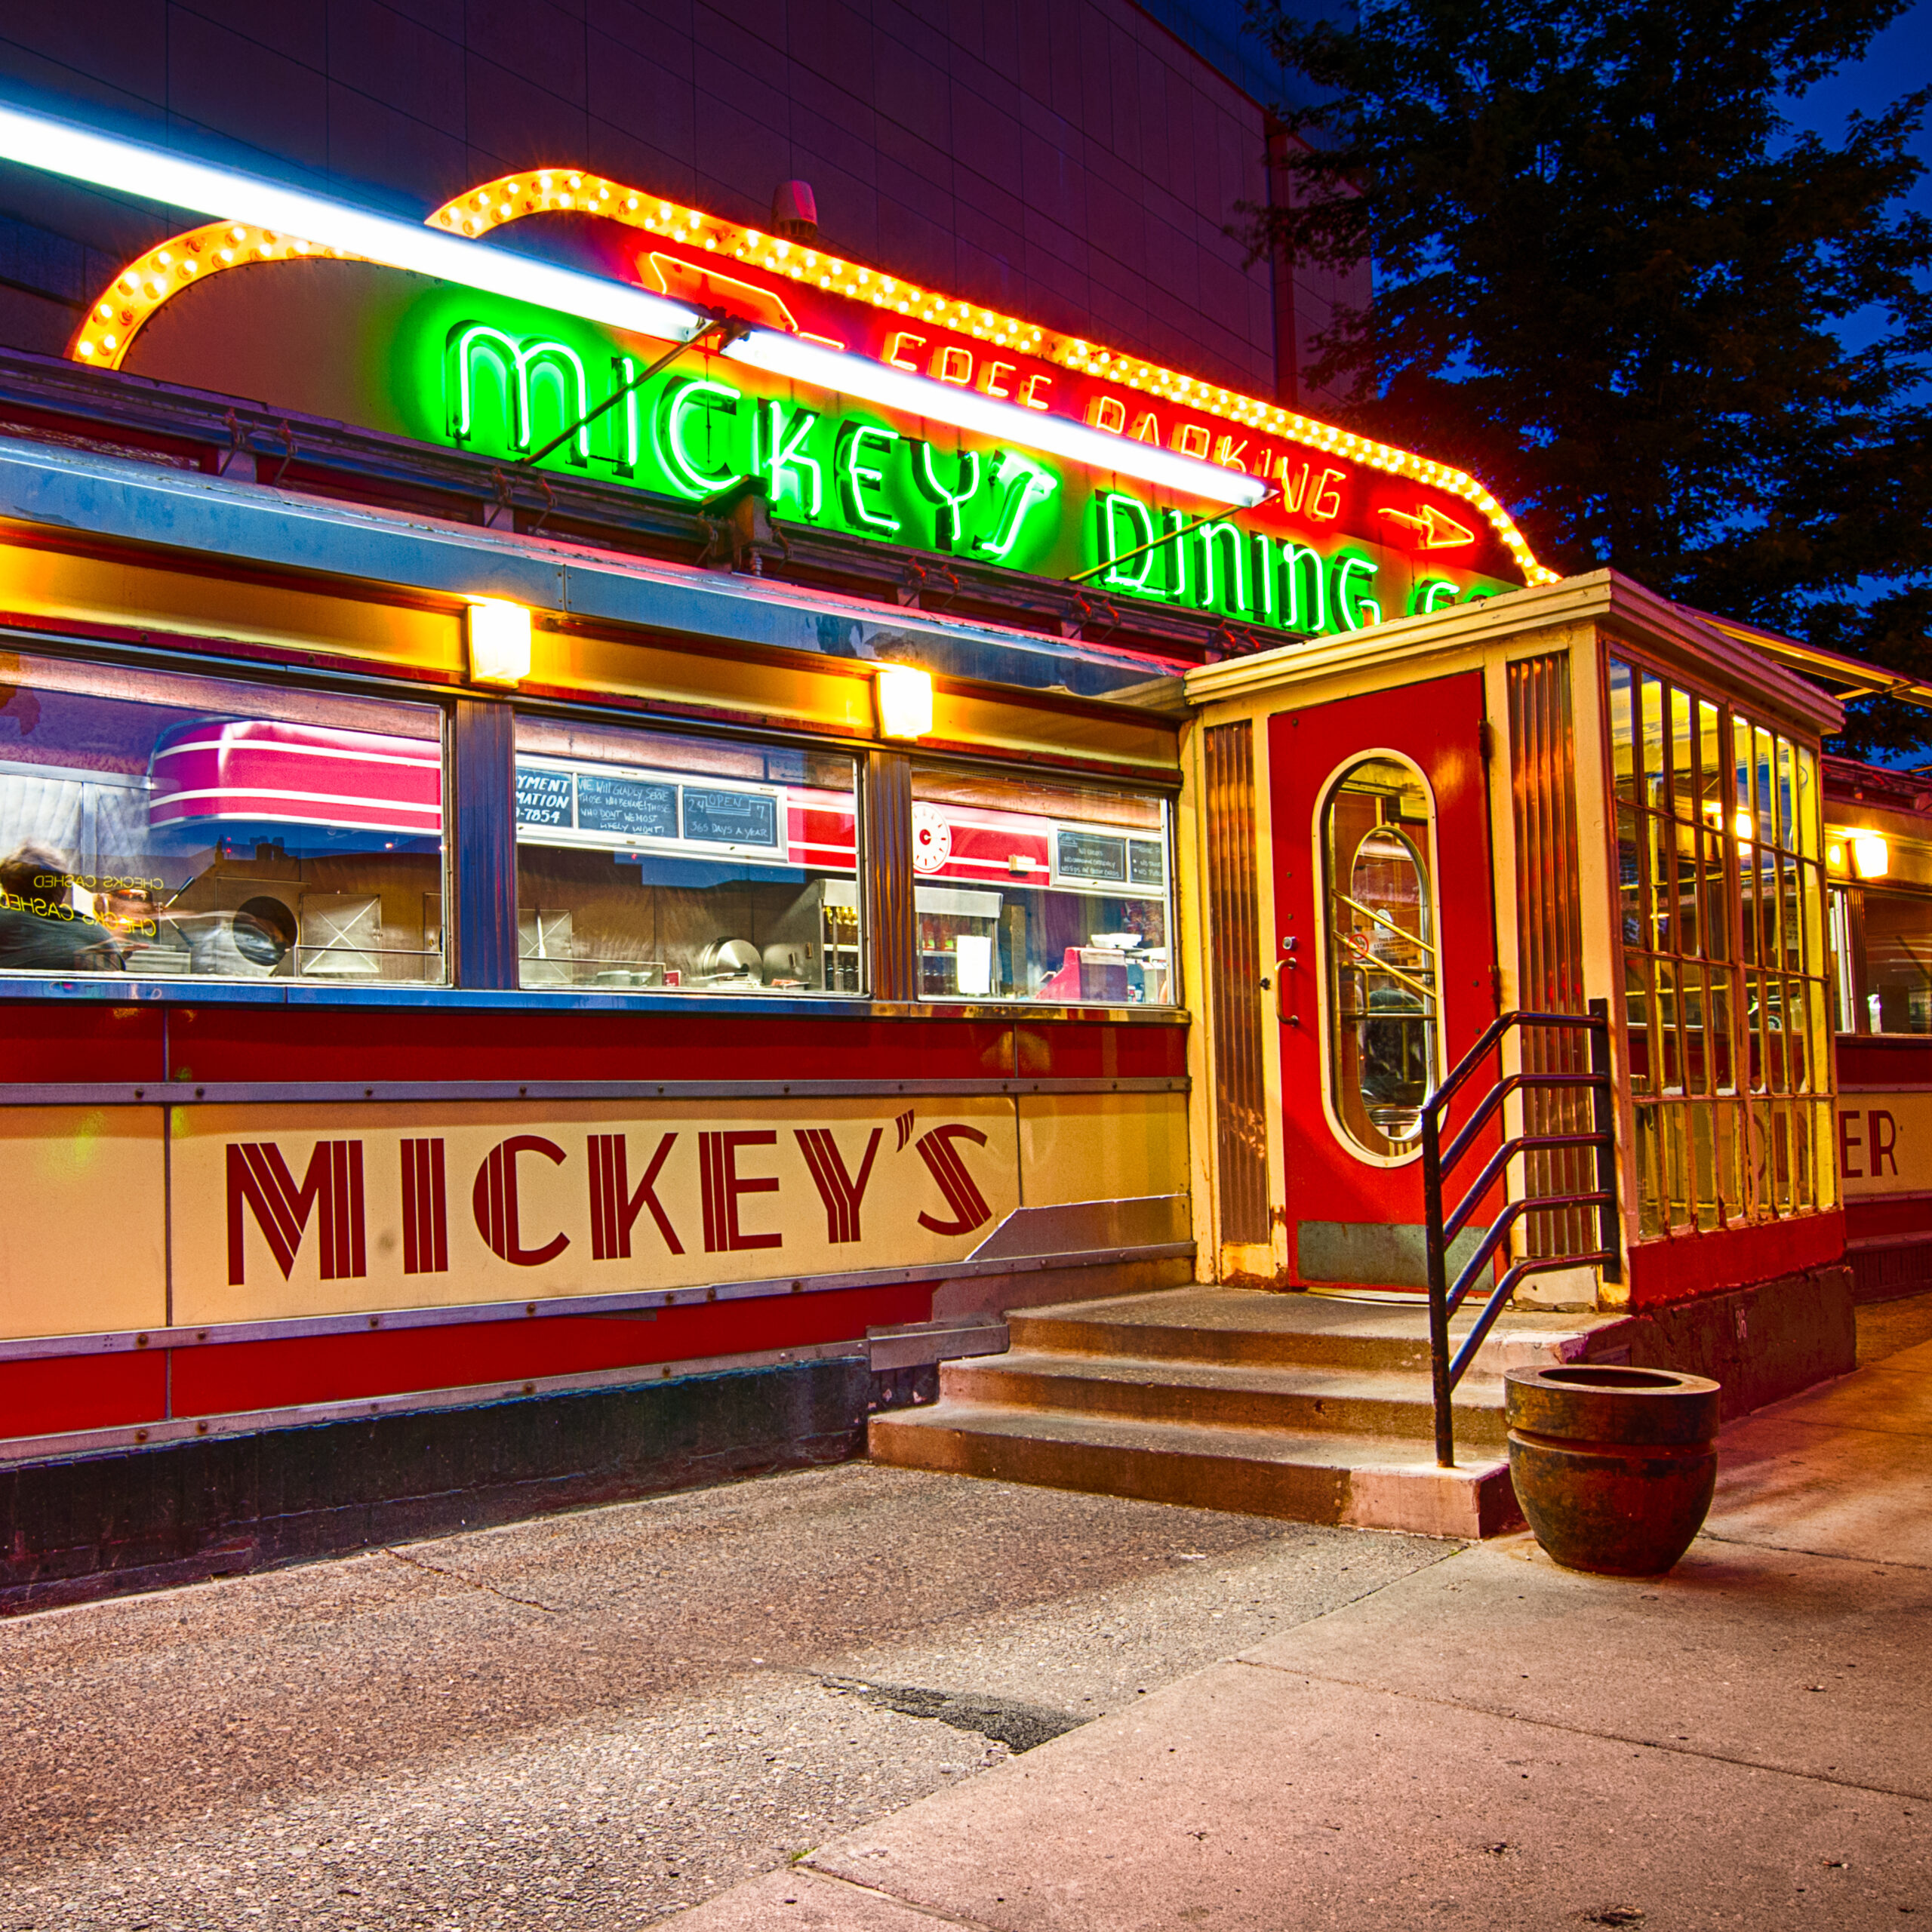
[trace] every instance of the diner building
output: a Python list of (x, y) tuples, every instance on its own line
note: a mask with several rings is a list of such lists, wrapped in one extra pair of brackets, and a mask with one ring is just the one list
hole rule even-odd
[[(1719, 1369), (1742, 1407), (1849, 1366), (1851, 1296), (1918, 1280), (1932, 1179), (1917, 1173), (1912, 1036), (1932, 1037), (1918, 934), (1914, 785), (1824, 756), (1847, 670), (1599, 575), (1558, 581), (1479, 478), (1336, 428), (1288, 381), (1238, 380), (1278, 316), (1202, 321), (1192, 368), (1046, 302), (1004, 306), (897, 257), (835, 245), (797, 180), (756, 218), (570, 152), (479, 174), (414, 216), (46, 105), (0, 106), (0, 157), (35, 180), (170, 211), (168, 225), (101, 272), (57, 349), (0, 349), (0, 1170), (21, 1206), (0, 1258), (0, 1607), (15, 1608), (865, 1451), (895, 1461), (1398, 1527), (1479, 1531), (1507, 1514), (1495, 1449), (1444, 1469), (1410, 1393), (1332, 1389), (1367, 1449), (1256, 1448), (1321, 1407), (1307, 1386), (1231, 1380), (1233, 1296), (1423, 1337), (1432, 1269), (1497, 1283), (1523, 1346)], [(1465, 1139), (1489, 1164), (1460, 1222), (1424, 1186), (1436, 1093), (1502, 1026), (1497, 1109)], [(1140, 1343), (1068, 1340), (1066, 1305), (1133, 1299)]]

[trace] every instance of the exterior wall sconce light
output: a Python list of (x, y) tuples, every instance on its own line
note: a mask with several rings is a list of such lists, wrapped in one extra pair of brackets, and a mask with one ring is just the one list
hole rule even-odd
[(875, 701), (879, 734), (888, 739), (917, 740), (931, 733), (934, 718), (934, 685), (931, 673), (913, 666), (890, 665), (881, 667), (875, 680)]
[(1883, 879), (1889, 871), (1889, 851), (1887, 841), (1882, 835), (1871, 832), (1854, 832), (1850, 841), (1854, 872), (1860, 880)]
[(532, 618), (528, 608), (500, 599), (478, 599), (468, 605), (466, 622), (470, 678), (475, 683), (514, 688), (530, 675), (532, 658)]

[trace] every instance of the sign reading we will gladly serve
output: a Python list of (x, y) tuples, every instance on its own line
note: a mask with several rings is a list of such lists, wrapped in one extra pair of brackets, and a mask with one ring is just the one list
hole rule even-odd
[[(426, 233), (279, 190), (275, 203), (308, 234), (240, 219), (209, 222), (146, 252), (103, 289), (69, 346), (75, 361), (260, 396), (284, 406), (702, 503), (748, 481), (763, 490), (775, 520), (1084, 584), (1100, 596), (1155, 601), (1299, 635), (1334, 634), (1549, 577), (1491, 492), (1466, 474), (1197, 377), (935, 291), (814, 245), (762, 234), (608, 179), (560, 167), (488, 181), (430, 214)], [(491, 244), (495, 230), (531, 217), (567, 217), (581, 269), (566, 270)], [(692, 345), (641, 383), (641, 373), (685, 342)], [(223, 190), (195, 182), (203, 207)]]

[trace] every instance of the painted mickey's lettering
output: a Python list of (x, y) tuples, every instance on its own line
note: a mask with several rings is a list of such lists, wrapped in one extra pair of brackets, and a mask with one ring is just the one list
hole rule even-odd
[[(820, 1211), (829, 1247), (893, 1241), (916, 1227), (946, 1238), (971, 1236), (995, 1218), (983, 1183), (969, 1169), (968, 1150), (987, 1148), (988, 1135), (968, 1122), (942, 1122), (914, 1139), (909, 1115), (891, 1123), (706, 1128), (689, 1134), (675, 1128), (589, 1132), (579, 1145), (534, 1131), (506, 1135), (484, 1150), (469, 1183), (470, 1218), (487, 1253), (517, 1269), (546, 1269), (586, 1236), (592, 1263), (660, 1263), (697, 1247), (706, 1254), (769, 1250), (811, 1243)], [(306, 1246), (323, 1282), (368, 1274), (368, 1223), (399, 1211), (401, 1240), (385, 1235), (377, 1254), (394, 1254), (403, 1275), (448, 1275), (454, 1267), (448, 1195), (448, 1137), (401, 1138), (391, 1195), (386, 1160), (365, 1160), (365, 1140), (237, 1140), (226, 1143), (226, 1262), (229, 1286), (246, 1284), (253, 1228), (282, 1280), (291, 1280)], [(880, 1208), (872, 1191), (888, 1124), (897, 1128), (896, 1154), (915, 1152), (927, 1180), (915, 1185), (908, 1173)], [(695, 1223), (678, 1224), (696, 1195)]]

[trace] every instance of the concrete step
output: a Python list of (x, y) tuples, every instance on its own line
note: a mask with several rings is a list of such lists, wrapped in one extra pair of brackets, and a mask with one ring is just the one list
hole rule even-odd
[(931, 1407), (889, 1412), (872, 1418), (869, 1447), (875, 1460), (894, 1466), (1313, 1522), (1387, 1528), (1435, 1536), (1474, 1538), (1500, 1534), (1519, 1521), (1506, 1460), (1478, 1446), (1453, 1470), (1438, 1469), (1429, 1447), (1407, 1438), (1238, 1429), (947, 1399)]
[[(1172, 1361), (1427, 1374), (1429, 1353), (1426, 1303), (1419, 1295), (1407, 1303), (1354, 1300), (1322, 1295), (1198, 1287), (1011, 1312), (1012, 1346), (1024, 1352)], [(1620, 1317), (1506, 1312), (1478, 1353), (1471, 1374), (1500, 1379), (1506, 1367), (1603, 1356), (1614, 1351)], [(1452, 1340), (1468, 1334), (1475, 1313), (1468, 1308), (1451, 1323)]]
[[(1432, 1443), (1433, 1406), (1427, 1374), (1051, 1352), (1017, 1348), (1007, 1354), (946, 1364), (940, 1376), (943, 1397), (971, 1404), (1244, 1431), (1280, 1432), (1309, 1437), (1337, 1435)], [(1501, 1380), (1470, 1376), (1457, 1388), (1455, 1404), (1457, 1440), (1500, 1451), (1506, 1441)]]

